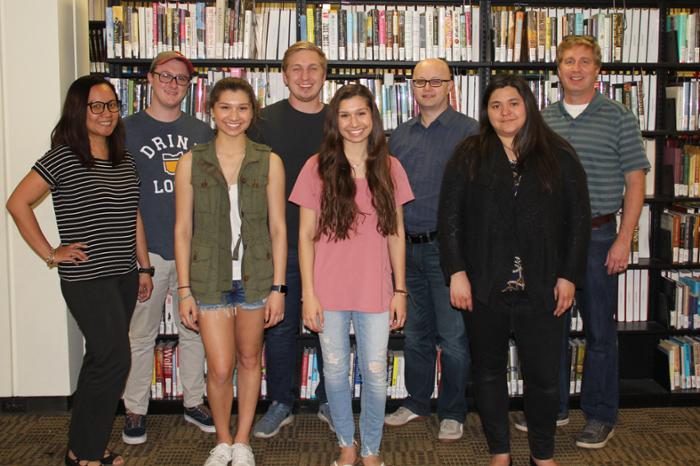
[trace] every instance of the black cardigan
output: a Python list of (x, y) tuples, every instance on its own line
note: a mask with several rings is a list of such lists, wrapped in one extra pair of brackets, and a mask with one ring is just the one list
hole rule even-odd
[(586, 270), (591, 231), (591, 212), (585, 172), (577, 158), (565, 151), (554, 150), (563, 177), (561, 188), (552, 195), (546, 191), (534, 166), (527, 169), (522, 174), (516, 197), (514, 193), (513, 172), (500, 141), (494, 141), (492, 152), (481, 164), (472, 180), (469, 175), (469, 162), (463, 153), (455, 153), (446, 166), (441, 190), (438, 215), (438, 229), (441, 265), (448, 285), (452, 274), (465, 270), (471, 284), (473, 297), (491, 308), (511, 277), (515, 253), (521, 258), (525, 288), (537, 313), (552, 312), (556, 309), (554, 291), (558, 278), (563, 278), (580, 287)]

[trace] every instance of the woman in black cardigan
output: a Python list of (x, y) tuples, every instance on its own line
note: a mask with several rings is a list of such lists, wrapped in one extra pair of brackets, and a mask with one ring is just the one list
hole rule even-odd
[(462, 310), (470, 341), (473, 361), (474, 395), (492, 456), (491, 466), (512, 464), (510, 456), (507, 382), (508, 348), (511, 329), (515, 336), (524, 379), (531, 463), (540, 466), (557, 465), (553, 458), (556, 422), (559, 400), (558, 373), (565, 313), (571, 306), (576, 286), (580, 286), (586, 267), (591, 229), (590, 205), (585, 173), (572, 147), (546, 125), (539, 112), (535, 99), (524, 79), (511, 75), (499, 75), (490, 82), (481, 101), (479, 134), (466, 139), (458, 145), (446, 168), (440, 196), (438, 227), (442, 268), (448, 281), (453, 306)]

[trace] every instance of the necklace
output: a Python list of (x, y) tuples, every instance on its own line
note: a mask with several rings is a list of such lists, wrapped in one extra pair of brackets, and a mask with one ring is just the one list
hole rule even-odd
[(504, 148), (514, 152), (513, 148), (511, 147), (509, 147), (504, 144), (503, 145)]

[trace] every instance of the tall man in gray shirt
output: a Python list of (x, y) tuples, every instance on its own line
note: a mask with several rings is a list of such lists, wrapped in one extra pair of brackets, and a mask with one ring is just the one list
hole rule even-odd
[(414, 299), (408, 301), (407, 321), (404, 329), (405, 381), (409, 396), (396, 412), (385, 417), (385, 425), (395, 427), (430, 415), (430, 399), (434, 389), (435, 368), (437, 353), (435, 335), (437, 331), (441, 348), (440, 359), (442, 370), (437, 406), (440, 423), (439, 440), (443, 442), (456, 442), (462, 437), (467, 411), (465, 393), (471, 362), (467, 335), (461, 314), (450, 305), (450, 288), (446, 285), (439, 261), (439, 249), (436, 226), (439, 196), (445, 165), (457, 144), (466, 137), (478, 133), (479, 125), (475, 120), (457, 112), (448, 105), (448, 95), (454, 86), (447, 63), (437, 59), (427, 59), (418, 63), (413, 72), (413, 90), (420, 109), (420, 114), (397, 128), (389, 138), (390, 153), (398, 159), (405, 169), (416, 199), (404, 206), (404, 225), (406, 232), (406, 275), (408, 291)]
[(167, 290), (173, 297), (173, 319), (180, 333), (178, 344), (180, 375), (184, 392), (185, 420), (196, 425), (205, 432), (215, 433), (210, 411), (203, 403), (205, 387), (204, 377), (204, 348), (199, 334), (181, 326), (177, 303), (178, 283), (174, 257), (174, 231), (175, 213), (174, 176), (179, 157), (190, 150), (193, 146), (213, 139), (214, 135), (210, 128), (199, 120), (180, 111), (180, 106), (187, 93), (194, 70), (190, 61), (178, 52), (161, 52), (153, 61), (147, 78), (152, 88), (151, 104), (147, 109), (125, 118), (126, 146), (133, 156), (141, 179), (140, 209), (146, 234), (151, 264), (155, 266), (154, 287), (151, 300), (136, 305), (130, 328), (130, 338), (132, 353), (132, 366), (125, 390), (124, 399), (127, 415), (122, 438), (126, 444), (140, 444), (147, 440), (146, 421), (154, 358), (154, 343), (157, 336)]
[[(580, 405), (586, 419), (586, 425), (576, 441), (577, 446), (588, 449), (603, 448), (612, 436), (618, 419), (619, 379), (616, 315), (618, 274), (627, 269), (633, 233), (638, 221), (644, 201), (644, 186), (645, 172), (649, 167), (637, 119), (627, 107), (600, 94), (594, 86), (602, 63), (600, 47), (592, 36), (568, 36), (557, 48), (558, 75), (564, 91), (564, 99), (543, 110), (542, 114), (547, 124), (574, 147), (587, 175), (591, 203), (592, 233), (587, 268), (582, 289), (578, 291), (576, 296), (586, 335), (586, 349)], [(569, 412), (568, 399), (569, 393), (568, 324), (564, 333), (560, 381), (561, 402), (557, 425), (567, 425)], [(617, 232), (615, 214), (625, 200), (621, 223)], [(516, 422), (516, 429), (527, 431), (527, 424), (522, 419)]]

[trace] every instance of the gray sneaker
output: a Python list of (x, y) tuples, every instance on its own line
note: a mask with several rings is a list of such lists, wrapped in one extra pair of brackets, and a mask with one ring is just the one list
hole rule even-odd
[(259, 422), (255, 425), (254, 432), (254, 436), (260, 438), (270, 438), (278, 434), (281, 427), (289, 424), (293, 421), (294, 416), (291, 412), (291, 407), (285, 405), (276, 401), (274, 401), (270, 406), (267, 412)]
[(610, 439), (613, 437), (614, 432), (614, 428), (595, 421), (588, 421), (585, 426), (582, 432), (577, 439), (576, 444), (578, 447), (588, 449), (600, 449), (605, 447)]
[(402, 406), (395, 412), (391, 414), (385, 416), (385, 420), (384, 425), (391, 427), (397, 427), (402, 426), (406, 424), (411, 421), (416, 420), (425, 419), (428, 417), (421, 416)]
[(317, 416), (320, 420), (327, 423), (331, 431), (335, 433), (335, 430), (331, 413), (330, 407), (328, 402), (323, 403), (319, 406), (319, 410)]
[[(523, 432), (528, 432), (527, 422), (525, 417), (522, 417), (515, 422), (515, 428)], [(569, 417), (568, 413), (563, 415), (559, 415), (556, 422), (557, 427), (564, 426), (569, 424)]]
[(440, 442), (445, 443), (457, 442), (462, 438), (463, 434), (463, 424), (455, 420), (450, 419), (446, 419), (441, 421), (439, 430), (438, 439)]

